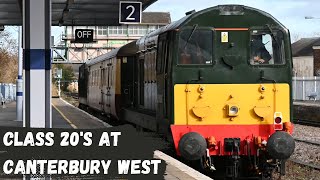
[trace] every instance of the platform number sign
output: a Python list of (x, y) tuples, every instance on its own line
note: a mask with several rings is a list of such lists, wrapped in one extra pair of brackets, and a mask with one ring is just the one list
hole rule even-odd
[(141, 23), (142, 13), (142, 2), (136, 2), (124, 1), (120, 1), (119, 8), (119, 23), (122, 24), (134, 24)]

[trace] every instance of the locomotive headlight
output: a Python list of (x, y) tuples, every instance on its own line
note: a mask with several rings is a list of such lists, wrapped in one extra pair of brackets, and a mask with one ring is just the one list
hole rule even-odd
[(231, 105), (230, 107), (229, 105), (229, 114), (228, 112), (229, 116), (237, 116), (239, 111), (239, 107), (235, 105)]

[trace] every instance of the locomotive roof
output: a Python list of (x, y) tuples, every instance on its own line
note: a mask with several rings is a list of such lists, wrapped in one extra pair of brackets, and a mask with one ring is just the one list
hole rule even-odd
[(182, 26), (187, 23), (192, 18), (210, 11), (216, 10), (225, 11), (224, 13), (219, 13), (222, 15), (240, 15), (233, 12), (229, 12), (228, 10), (224, 10), (227, 8), (232, 9), (237, 9), (243, 8), (243, 10), (247, 9), (248, 10), (256, 11), (258, 13), (271, 19), (278, 24), (281, 28), (286, 29), (284, 25), (282, 24), (275, 18), (270, 14), (264, 11), (254, 8), (248, 6), (240, 5), (236, 5), (231, 4), (227, 5), (220, 5), (212, 7), (187, 15), (179, 20), (165, 26), (156, 30), (137, 40), (137, 45), (144, 45), (148, 43), (154, 39), (151, 37), (157, 36), (164, 32), (176, 29)]
[(191, 14), (184, 17), (179, 20), (173, 22), (169, 24), (154, 31), (153, 31), (145, 36), (137, 40), (137, 44), (144, 44), (144, 41), (149, 38), (156, 36), (164, 32), (176, 29), (177, 28), (191, 16), (191, 15)]

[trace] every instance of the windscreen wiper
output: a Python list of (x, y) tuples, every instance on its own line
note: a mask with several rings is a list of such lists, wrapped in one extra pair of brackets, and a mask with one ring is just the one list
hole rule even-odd
[(266, 24), (266, 25), (268, 28), (271, 34), (272, 39), (275, 41), (277, 46), (279, 46), (277, 39), (276, 39), (273, 31), (269, 24)]
[(198, 24), (195, 24), (187, 40), (183, 49), (185, 50), (187, 45), (195, 31), (198, 26)]

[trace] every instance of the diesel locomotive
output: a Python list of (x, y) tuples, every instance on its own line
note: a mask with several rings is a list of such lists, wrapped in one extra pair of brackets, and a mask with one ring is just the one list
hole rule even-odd
[(87, 62), (80, 67), (79, 82), (79, 97), (80, 105), (89, 107), (105, 113), (117, 119), (133, 123), (138, 126), (158, 132), (168, 137), (172, 142), (178, 155), (190, 161), (198, 161), (203, 169), (221, 170), (223, 176), (234, 178), (254, 176), (269, 178), (275, 169), (281, 174), (285, 174), (285, 163), (294, 151), (295, 144), (291, 135), (293, 128), (292, 121), (292, 64), (290, 34), (288, 29), (268, 13), (257, 9), (240, 5), (220, 5), (197, 12), (190, 12), (183, 18), (148, 34), (140, 39)]

